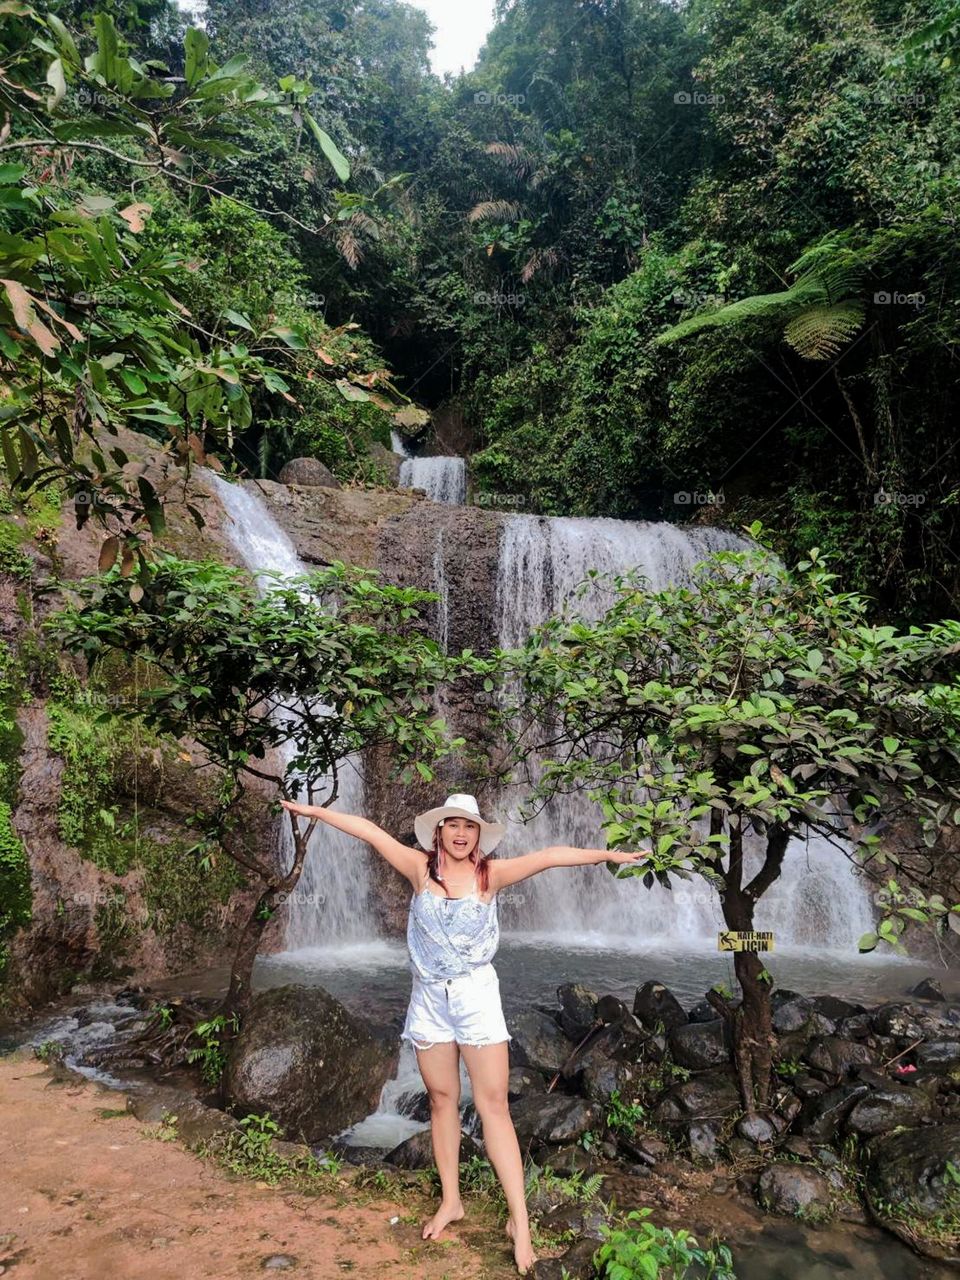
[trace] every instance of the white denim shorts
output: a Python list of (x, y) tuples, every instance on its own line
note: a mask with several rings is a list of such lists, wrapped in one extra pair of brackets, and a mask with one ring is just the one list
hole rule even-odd
[(460, 1045), (481, 1046), (512, 1040), (507, 1030), (501, 1003), (498, 976), (491, 963), (480, 966), (463, 976), (427, 982), (415, 973), (411, 997), (401, 1038), (412, 1041), (415, 1048), (423, 1049), (439, 1043), (455, 1042)]

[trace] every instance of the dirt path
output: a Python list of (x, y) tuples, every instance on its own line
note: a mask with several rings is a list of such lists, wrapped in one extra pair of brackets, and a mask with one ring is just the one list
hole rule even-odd
[(417, 1223), (402, 1219), (427, 1212), (427, 1201), (414, 1193), (402, 1204), (385, 1199), (361, 1204), (289, 1192), (233, 1177), (174, 1142), (162, 1142), (131, 1115), (101, 1115), (125, 1106), (124, 1095), (87, 1082), (55, 1082), (47, 1068), (33, 1059), (18, 1055), (0, 1060), (0, 1275), (33, 1280), (196, 1280), (210, 1276), (223, 1280), (264, 1275), (264, 1261), (274, 1255), (292, 1255), (297, 1264), (283, 1273), (316, 1280), (347, 1276), (375, 1280), (496, 1280), (516, 1274), (488, 1214), (470, 1225), (470, 1205), (466, 1221), (449, 1230), (449, 1243), (422, 1243)]

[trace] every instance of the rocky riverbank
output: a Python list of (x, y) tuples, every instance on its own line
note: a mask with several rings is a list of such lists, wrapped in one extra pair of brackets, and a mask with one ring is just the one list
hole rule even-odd
[[(831, 996), (809, 997), (782, 989), (773, 994), (778, 1084), (769, 1110), (748, 1116), (742, 1107), (724, 1029), (705, 1000), (686, 1010), (662, 983), (646, 982), (629, 1003), (573, 983), (559, 987), (555, 1006), (535, 1006), (512, 1018), (510, 1096), (513, 1118), (530, 1168), (543, 1171), (532, 1183), (531, 1204), (542, 1234), (572, 1278), (593, 1276), (591, 1258), (615, 1202), (618, 1214), (644, 1205), (706, 1237), (783, 1231), (787, 1223), (814, 1232), (813, 1241), (860, 1238), (881, 1227), (904, 1243), (899, 1276), (910, 1274), (903, 1259), (923, 1255), (917, 1276), (950, 1275), (960, 1264), (960, 1007), (944, 1000), (932, 982), (905, 999), (868, 1007)], [(428, 1133), (422, 1130), (392, 1149), (345, 1146), (336, 1135), (369, 1108), (396, 1058), (385, 1028), (364, 1024), (319, 987), (271, 987), (257, 998), (244, 1034), (233, 1046), (225, 1078), (226, 1111), (210, 1106), (211, 1095), (169, 1090), (163, 1099), (148, 1094), (142, 1117), (155, 1118), (156, 1107), (183, 1114), (183, 1132), (203, 1136), (236, 1128), (239, 1116), (269, 1112), (280, 1120), (283, 1138), (320, 1154), (333, 1153), (379, 1178), (432, 1167)], [(140, 1027), (149, 995), (125, 991), (116, 1000), (76, 1010), (51, 1036), (62, 1041), (73, 1067), (103, 1061), (105, 1048)], [(469, 1103), (464, 1109), (463, 1160), (476, 1171), (483, 1138)], [(413, 1119), (428, 1119), (425, 1096), (411, 1092), (401, 1106)], [(559, 1264), (544, 1260), (537, 1275), (559, 1278)]]

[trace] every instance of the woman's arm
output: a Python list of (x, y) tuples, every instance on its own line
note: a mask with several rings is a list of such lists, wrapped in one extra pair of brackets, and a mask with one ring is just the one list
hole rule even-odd
[(611, 862), (623, 865), (634, 864), (649, 856), (649, 851), (633, 851), (625, 852), (606, 850), (583, 849), (566, 846), (556, 846), (512, 858), (491, 860), (490, 865), (490, 887), (494, 891), (523, 880), (550, 868), (589, 865)]
[(333, 827), (368, 843), (388, 862), (411, 882), (415, 889), (419, 889), (425, 867), (425, 855), (401, 843), (373, 822), (363, 817), (337, 812), (325, 807), (301, 804), (281, 799), (281, 805), (292, 813), (312, 819), (318, 819)]

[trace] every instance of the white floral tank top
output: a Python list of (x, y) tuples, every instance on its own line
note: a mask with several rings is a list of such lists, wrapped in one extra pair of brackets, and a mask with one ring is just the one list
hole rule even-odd
[(425, 981), (436, 981), (465, 975), (474, 969), (491, 961), (499, 945), (499, 923), (495, 896), (488, 902), (483, 902), (475, 890), (465, 897), (447, 898), (424, 888), (413, 895), (408, 918), (407, 941), (412, 971)]

